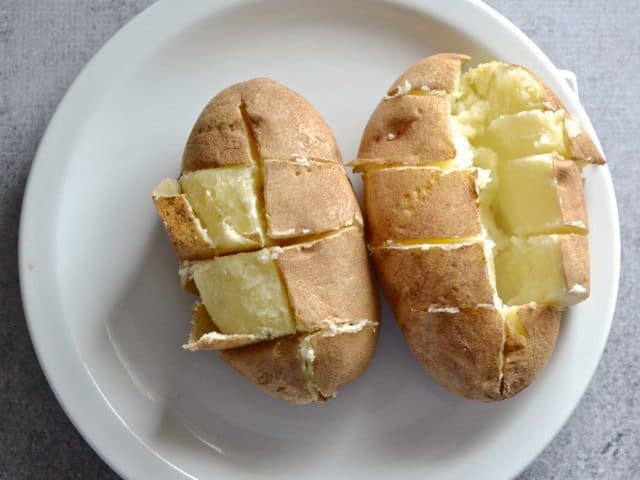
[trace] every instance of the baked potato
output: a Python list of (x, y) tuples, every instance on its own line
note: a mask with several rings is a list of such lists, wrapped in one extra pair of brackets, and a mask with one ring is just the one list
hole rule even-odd
[(354, 169), (363, 174), (367, 241), (385, 294), (409, 346), (425, 370), (450, 391), (472, 399), (491, 401), (509, 398), (526, 387), (543, 368), (554, 349), (564, 308), (589, 296), (588, 228), (581, 169), (586, 164), (604, 164), (603, 155), (550, 89), (525, 67), (499, 62), (488, 62), (462, 72), (469, 57), (459, 54), (441, 54), (425, 58), (405, 71), (392, 85), (371, 116), (363, 134)]
[(291, 403), (307, 403), (333, 398), (339, 387), (357, 378), (365, 369), (373, 356), (378, 332), (378, 306), (370, 272), (361, 211), (343, 166), (333, 133), (316, 110), (303, 97), (273, 81), (261, 78), (233, 85), (213, 98), (197, 119), (184, 150), (180, 178), (163, 180), (153, 192), (153, 200), (180, 260), (179, 276), (183, 288), (200, 296), (193, 306), (190, 337), (184, 347), (188, 350), (220, 350), (222, 359), (267, 393)]

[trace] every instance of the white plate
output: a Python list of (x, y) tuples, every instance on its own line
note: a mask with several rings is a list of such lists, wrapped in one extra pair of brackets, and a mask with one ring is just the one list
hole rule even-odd
[(468, 52), (477, 60), (495, 57), (527, 65), (549, 82), (582, 121), (589, 122), (577, 100), (548, 59), (516, 28), (485, 5), (471, 1), (317, 2), (288, 0), (260, 3), (203, 0), (187, 2), (162, 1), (142, 13), (110, 40), (79, 76), (60, 105), (42, 141), (32, 169), (24, 201), (20, 242), (20, 272), (24, 304), (33, 340), (43, 369), (62, 406), (89, 443), (117, 471), (128, 478), (248, 478), (258, 473), (276, 478), (291, 473), (310, 479), (367, 472), (370, 477), (411, 478), (507, 478), (524, 468), (556, 434), (582, 396), (601, 355), (611, 323), (618, 283), (619, 239), (616, 205), (608, 168), (588, 169), (586, 190), (591, 227), (592, 296), (567, 315), (552, 362), (530, 389), (510, 401), (488, 405), (453, 397), (428, 378), (412, 358), (386, 308), (378, 353), (367, 373), (325, 406), (292, 407), (265, 396), (210, 353), (188, 353), (179, 348), (186, 334), (191, 298), (179, 290), (173, 252), (153, 208), (149, 192), (160, 178), (177, 174), (181, 152), (192, 123), (207, 100), (226, 85), (261, 74), (277, 79), (306, 96), (325, 116), (336, 133), (346, 159), (353, 158), (363, 126), (383, 92), (401, 71), (424, 55), (441, 51)]

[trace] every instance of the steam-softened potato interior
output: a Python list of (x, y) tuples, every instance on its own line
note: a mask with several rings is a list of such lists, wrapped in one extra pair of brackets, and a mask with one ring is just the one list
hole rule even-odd
[(544, 154), (501, 162), (498, 174), (500, 183), (494, 208), (497, 222), (505, 233), (512, 235), (525, 236), (549, 233), (559, 233), (584, 230), (586, 226), (586, 218), (582, 208), (570, 208), (569, 201), (564, 205), (559, 190), (563, 188), (564, 184), (569, 183), (577, 189), (581, 191), (581, 178), (579, 170), (572, 162), (563, 160), (551, 154)]
[(184, 174), (179, 180), (183, 192), (218, 252), (223, 253), (255, 249), (265, 244), (265, 233), (263, 207), (259, 199), (260, 180), (257, 168), (253, 166), (245, 167), (233, 166), (200, 170)]
[(183, 152), (180, 178), (163, 180), (152, 192), (153, 202), (172, 243), (180, 264), (178, 275), (183, 289), (198, 296), (192, 308), (189, 337), (183, 347), (188, 351), (217, 350), (223, 360), (265, 392), (287, 402), (303, 404), (328, 400), (343, 386), (358, 377), (371, 361), (377, 338), (379, 312), (365, 244), (362, 213), (343, 163), (333, 132), (317, 110), (299, 94), (268, 78), (255, 78), (226, 87), (209, 101), (194, 123)]
[(561, 248), (563, 234), (586, 233), (586, 214), (584, 210), (581, 174), (574, 161), (564, 159), (569, 153), (565, 110), (550, 110), (550, 97), (544, 86), (524, 68), (497, 62), (490, 62), (469, 70), (462, 77), (459, 91), (454, 96), (452, 107), (452, 122), (456, 131), (467, 139), (471, 147), (474, 166), (487, 171), (491, 179), (480, 187), (480, 208), (481, 220), (489, 238), (494, 242), (494, 265), (498, 296), (506, 305), (518, 305), (532, 302), (555, 305), (571, 304), (582, 298), (571, 293), (571, 289), (587, 291), (588, 285), (584, 282), (577, 285), (569, 284), (564, 267), (571, 262), (570, 251)]
[(209, 315), (219, 330), (225, 334), (251, 334), (271, 338), (294, 333), (296, 329), (295, 322), (292, 317), (286, 290), (273, 257), (277, 255), (277, 248), (220, 257), (212, 260), (197, 262), (193, 265), (193, 278)]
[(562, 155), (566, 155), (567, 149), (565, 144), (564, 127), (564, 111), (553, 112), (549, 111), (531, 110), (520, 112), (516, 114), (500, 116), (489, 123), (484, 135), (477, 137), (476, 142), (495, 151), (501, 159), (505, 160), (543, 153), (557, 152)]
[(499, 249), (494, 259), (497, 276), (497, 284), (498, 294), (507, 305), (519, 305), (531, 302), (550, 304), (561, 304), (563, 295), (571, 286), (567, 287), (562, 266), (562, 256), (557, 236), (538, 236), (528, 238), (512, 237), (509, 244)]

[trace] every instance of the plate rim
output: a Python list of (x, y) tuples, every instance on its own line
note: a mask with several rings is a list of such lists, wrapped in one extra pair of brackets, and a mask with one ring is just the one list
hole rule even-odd
[[(51, 355), (50, 338), (43, 329), (43, 323), (35, 312), (34, 301), (43, 293), (32, 277), (46, 273), (45, 266), (34, 269), (29, 256), (30, 243), (36, 242), (33, 232), (37, 230), (31, 223), (38, 206), (35, 200), (47, 159), (45, 155), (64, 119), (74, 111), (74, 95), (86, 85), (91, 76), (98, 73), (107, 55), (122, 54), (116, 49), (118, 43), (138, 25), (150, 21), (160, 21), (167, 12), (180, 12), (180, 6), (167, 0), (161, 0), (144, 9), (126, 23), (93, 55), (70, 85), (52, 115), (40, 141), (30, 168), (23, 196), (20, 216), (18, 246), (18, 267), (22, 305), (29, 333), (39, 364), (56, 399), (73, 425), (98, 456), (119, 475), (128, 478), (143, 478), (156, 475), (163, 476), (172, 471), (186, 478), (195, 478), (157, 453), (130, 429), (112, 406), (82, 361), (68, 335), (59, 335), (58, 341), (72, 346), (63, 353), (67, 356), (56, 364), (46, 360)], [(594, 365), (589, 371), (585, 381), (576, 390), (576, 394), (562, 420), (542, 444), (531, 447), (516, 470), (504, 473), (508, 476), (515, 476), (527, 467), (557, 435), (571, 416), (592, 380), (603, 353), (610, 331), (618, 295), (620, 274), (620, 229), (616, 197), (609, 169), (605, 166), (607, 196), (612, 200), (613, 236), (616, 240), (612, 246), (612, 275), (615, 280), (606, 310), (606, 333), (600, 340)], [(402, 0), (376, 0), (376, 3), (414, 9), (425, 15), (438, 17), (433, 10), (463, 7), (475, 9), (474, 16), (484, 15), (488, 21), (496, 22), (535, 56), (554, 74), (561, 78), (557, 68), (538, 46), (522, 31), (496, 10), (479, 0), (458, 0), (438, 5), (438, 1)], [(247, 2), (249, 0), (222, 0), (213, 5), (204, 0), (200, 0), (188, 6), (191, 11), (213, 14), (225, 8)], [(600, 142), (582, 105), (567, 84), (562, 80), (561, 88), (566, 96), (575, 97), (574, 106), (577, 114), (600, 148)], [(62, 388), (64, 376), (71, 373), (82, 376), (82, 386), (86, 395), (82, 401), (74, 399), (69, 390)], [(125, 456), (109, 445), (117, 443), (108, 435), (114, 435), (126, 442), (131, 451)], [(94, 415), (90, 407), (99, 407), (103, 415), (100, 422), (89, 424), (85, 418), (87, 414)], [(98, 86), (103, 89), (107, 84), (103, 81)], [(55, 266), (49, 265), (49, 269), (55, 273)], [(86, 400), (92, 397), (92, 403)]]

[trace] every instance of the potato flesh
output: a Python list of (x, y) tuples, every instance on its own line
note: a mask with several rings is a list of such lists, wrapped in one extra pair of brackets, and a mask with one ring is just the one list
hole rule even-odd
[(506, 305), (520, 305), (532, 302), (553, 305), (564, 304), (564, 297), (571, 287), (566, 284), (565, 277), (562, 265), (563, 261), (558, 237), (554, 235), (546, 235), (526, 238), (512, 237), (509, 245), (499, 250), (494, 259), (497, 276), (497, 284), (498, 294)]
[(553, 111), (547, 109), (545, 88), (524, 68), (491, 61), (465, 73), (452, 107), (452, 124), (468, 138), (474, 150), (473, 166), (491, 171), (491, 180), (479, 193), (481, 221), (489, 237), (495, 242), (493, 269), (495, 274), (498, 295), (505, 305), (516, 305), (532, 302), (559, 305), (566, 304), (572, 285), (566, 285), (563, 269), (563, 258), (557, 234), (569, 233), (583, 226), (565, 225), (554, 168), (553, 153), (565, 157), (569, 154), (565, 124), (565, 112), (561, 110)]
[(465, 132), (470, 139), (482, 134), (489, 122), (502, 115), (508, 115), (529, 110), (540, 109), (544, 108), (544, 92), (539, 83), (525, 70), (519, 67), (498, 62), (487, 62), (469, 71), (462, 77), (460, 97), (453, 107), (453, 112), (465, 127)]
[(565, 144), (564, 125), (564, 111), (552, 111), (531, 110), (498, 117), (489, 123), (485, 134), (477, 140), (482, 145), (495, 151), (503, 161), (538, 154), (555, 152), (563, 156), (568, 152)]
[(525, 236), (556, 232), (564, 228), (562, 215), (554, 172), (553, 156), (548, 155), (539, 155), (505, 162), (501, 162), (499, 175), (502, 180), (497, 196), (496, 211), (497, 222), (505, 232), (511, 235)]
[(219, 253), (230, 253), (258, 248), (265, 244), (262, 206), (258, 194), (260, 183), (258, 171), (254, 165), (249, 167), (225, 167), (201, 170), (185, 174), (179, 180), (183, 192)]
[(210, 260), (195, 263), (193, 267), (193, 277), (209, 315), (222, 334), (252, 334), (273, 338), (296, 332), (295, 322), (291, 314), (286, 290), (273, 257), (277, 256), (277, 248), (220, 257)]

